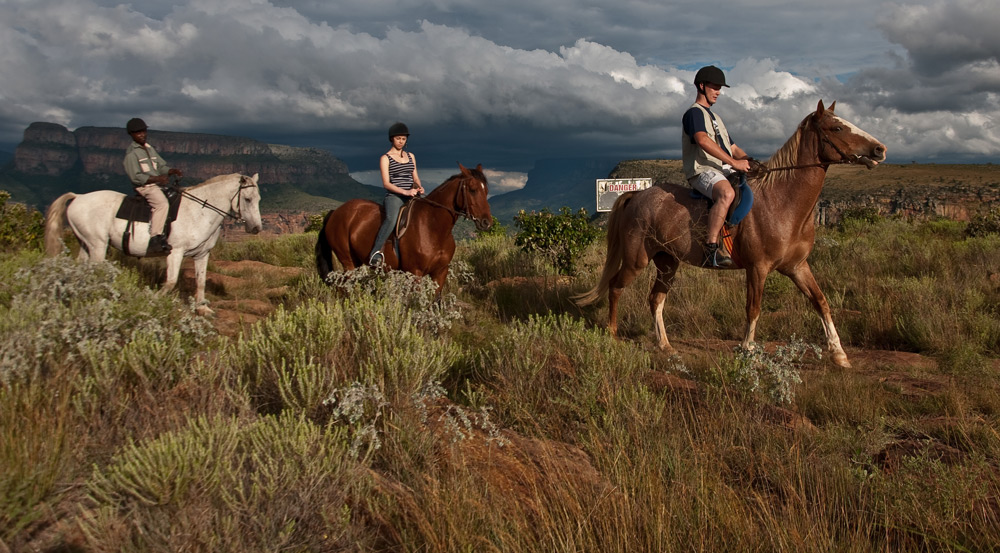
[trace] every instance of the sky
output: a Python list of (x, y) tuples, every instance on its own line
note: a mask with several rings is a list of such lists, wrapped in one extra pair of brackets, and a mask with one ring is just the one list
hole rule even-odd
[(537, 158), (680, 158), (680, 117), (695, 98), (693, 75), (700, 66), (714, 63), (725, 71), (729, 85), (713, 110), (724, 118), (735, 142), (753, 156), (764, 160), (780, 147), (820, 100), (888, 145), (888, 162), (1000, 162), (1000, 13), (995, 0), (840, 0), (832, 3), (809, 0), (654, 1), (650, 0), (437, 0), (132, 0), (0, 0), (0, 147), (12, 152), (29, 123), (42, 120), (67, 126), (122, 126), (130, 117), (142, 117), (152, 129), (237, 135), (273, 143), (324, 148), (347, 162), (353, 174), (373, 176), (379, 155), (388, 149), (387, 128), (398, 120), (410, 126), (410, 145), (425, 181), (481, 162), (498, 189), (518, 188)]

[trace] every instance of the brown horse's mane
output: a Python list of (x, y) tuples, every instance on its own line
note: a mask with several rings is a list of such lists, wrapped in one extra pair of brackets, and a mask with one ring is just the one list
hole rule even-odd
[[(486, 179), (482, 172), (474, 168), (467, 168), (470, 174), (469, 177), (461, 173), (453, 175), (444, 181), (444, 182), (429, 193), (428, 192), (427, 198), (437, 201), (433, 196), (437, 195), (444, 194), (444, 189), (455, 183), (459, 185), (463, 184), (468, 180), (475, 179), (480, 182), (487, 183)], [(438, 191), (443, 191), (439, 194)], [(487, 186), (487, 193), (488, 191), (488, 184)]]

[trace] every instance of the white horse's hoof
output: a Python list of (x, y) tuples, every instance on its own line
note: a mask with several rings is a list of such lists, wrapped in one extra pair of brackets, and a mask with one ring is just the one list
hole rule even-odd
[(206, 317), (214, 315), (214, 311), (206, 304), (203, 304), (196, 307), (195, 311), (198, 315)]

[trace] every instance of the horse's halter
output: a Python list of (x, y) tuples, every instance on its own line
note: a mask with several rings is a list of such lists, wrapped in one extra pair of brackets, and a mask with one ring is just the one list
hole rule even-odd
[[(237, 207), (233, 207), (234, 202), (244, 189), (254, 188), (258, 185), (244, 175), (241, 175), (239, 187), (230, 200), (230, 211), (225, 211), (207, 202), (207, 200), (200, 198), (184, 190), (180, 192), (183, 196), (199, 204), (204, 208), (207, 208), (221, 215), (225, 218), (233, 219), (237, 224), (246, 222), (242, 215), (242, 206), (241, 202), (235, 202)], [(236, 215), (233, 215), (232, 211), (236, 211)]]

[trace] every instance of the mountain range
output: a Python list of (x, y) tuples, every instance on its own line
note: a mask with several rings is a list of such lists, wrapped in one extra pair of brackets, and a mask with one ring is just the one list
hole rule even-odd
[[(171, 165), (184, 170), (186, 186), (217, 175), (238, 172), (246, 174), (259, 173), (262, 192), (261, 211), (281, 218), (281, 232), (301, 230), (312, 214), (324, 213), (355, 197), (381, 201), (382, 189), (360, 183), (351, 177), (346, 164), (326, 150), (270, 144), (242, 137), (149, 130), (149, 140)], [(869, 207), (882, 214), (963, 219), (1000, 204), (1000, 166), (992, 164), (962, 165), (909, 164), (902, 165), (882, 164), (874, 170), (844, 166), (831, 166), (815, 216), (819, 224), (835, 223), (844, 209)], [(122, 169), (123, 154), (131, 139), (122, 128), (84, 127), (71, 131), (59, 124), (38, 122), (30, 124), (13, 154), (0, 152), (0, 189), (11, 193), (11, 199), (44, 210), (55, 198), (68, 191), (83, 193), (100, 189), (114, 189), (130, 195), (132, 188)], [(596, 206), (595, 179), (644, 177), (680, 182), (682, 178), (679, 160), (566, 159), (537, 159), (523, 188), (489, 198), (494, 216), (508, 226), (519, 211), (558, 210), (562, 207), (594, 213)]]
[[(183, 133), (149, 130), (148, 141), (171, 165), (184, 171), (183, 185), (192, 185), (217, 175), (237, 172), (250, 175), (259, 172), (262, 194), (268, 200), (262, 204), (262, 210), (307, 210), (319, 212), (331, 209), (350, 198), (358, 197), (372, 199), (379, 197), (378, 191), (351, 178), (346, 164), (328, 152), (318, 149), (269, 144), (246, 138), (206, 134)], [(72, 131), (59, 124), (35, 122), (25, 130), (23, 140), (0, 172), (0, 188), (11, 193), (12, 199), (43, 209), (57, 197), (68, 191), (83, 193), (101, 189), (111, 189), (130, 194), (133, 189), (122, 167), (125, 149), (132, 140), (122, 128), (82, 127)]]

